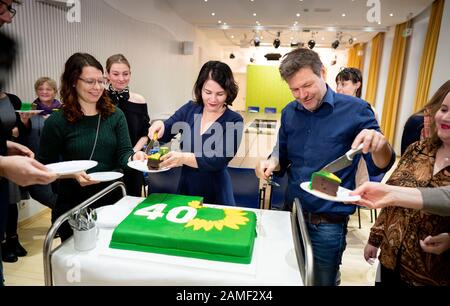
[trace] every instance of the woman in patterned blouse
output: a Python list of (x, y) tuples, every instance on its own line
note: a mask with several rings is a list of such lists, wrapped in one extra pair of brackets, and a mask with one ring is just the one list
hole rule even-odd
[[(403, 286), (426, 285), (450, 285), (450, 252), (446, 251), (440, 255), (423, 252), (419, 242), (427, 237), (450, 232), (450, 217), (440, 216), (413, 209), (398, 207), (387, 207), (382, 210), (371, 231), (364, 253), (366, 259), (375, 257), (379, 247), (381, 250), (379, 258), (381, 266), (381, 285), (398, 285)], [(441, 86), (426, 106), (434, 119), (431, 126), (431, 133), (430, 137), (410, 145), (400, 160), (398, 166), (386, 184), (409, 187), (434, 187), (450, 185), (450, 80)]]

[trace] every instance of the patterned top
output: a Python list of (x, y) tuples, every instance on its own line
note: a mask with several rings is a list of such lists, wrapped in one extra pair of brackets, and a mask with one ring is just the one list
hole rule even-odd
[[(441, 233), (450, 232), (450, 217), (439, 216), (427, 213), (422, 210), (417, 210), (398, 207), (387, 207), (382, 210), (370, 232), (369, 243), (374, 246), (381, 248), (380, 261), (386, 268), (399, 271), (401, 280), (411, 285), (450, 285), (450, 252), (447, 251), (439, 255), (424, 252), (421, 248), (419, 241), (424, 239), (429, 235), (433, 236)], [(429, 139), (411, 144), (400, 160), (398, 166), (386, 184), (409, 187), (434, 187), (450, 185), (450, 166), (433, 175), (433, 171), (436, 153), (439, 146), (431, 143)]]

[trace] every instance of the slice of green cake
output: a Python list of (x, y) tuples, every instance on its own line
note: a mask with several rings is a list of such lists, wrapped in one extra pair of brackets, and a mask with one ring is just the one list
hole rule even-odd
[(256, 213), (239, 209), (203, 207), (202, 203), (203, 199), (201, 197), (154, 193), (149, 196), (134, 209), (118, 226), (113, 233), (109, 247), (113, 248), (156, 253), (247, 264), (251, 262), (254, 243), (256, 235)]
[(311, 189), (319, 191), (329, 195), (336, 196), (339, 186), (341, 183), (341, 179), (332, 173), (325, 171), (320, 170), (322, 171), (315, 172), (312, 174), (310, 187)]

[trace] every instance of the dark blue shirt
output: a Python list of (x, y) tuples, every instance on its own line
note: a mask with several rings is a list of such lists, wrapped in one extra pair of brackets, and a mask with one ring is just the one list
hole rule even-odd
[[(277, 144), (272, 155), (280, 158), (281, 173), (287, 170), (289, 183), (286, 196), (287, 203), (291, 204), (295, 197), (299, 198), (305, 210), (314, 213), (330, 213), (346, 215), (351, 214), (355, 211), (355, 206), (342, 203), (324, 200), (307, 193), (300, 188), (301, 182), (310, 181), (312, 173), (319, 170), (327, 164), (341, 156), (349, 150), (356, 136), (364, 129), (372, 129), (381, 131), (370, 106), (366, 101), (353, 97), (336, 93), (327, 86), (327, 91), (322, 101), (322, 105), (316, 110), (312, 112), (307, 110), (297, 100), (290, 103), (282, 110), (281, 123)], [(358, 154), (354, 159), (352, 165), (335, 173), (342, 181), (341, 186), (353, 190), (355, 186), (355, 175), (360, 156)], [(367, 163), (369, 174), (374, 176), (387, 171), (395, 161), (395, 153), (393, 152), (388, 166), (384, 169), (380, 169), (373, 163), (370, 152), (364, 156)]]
[(223, 114), (202, 135), (200, 134), (201, 120), (201, 115), (203, 112), (203, 106), (193, 102), (189, 101), (178, 110), (168, 119), (164, 123), (166, 129), (161, 141), (167, 142), (180, 131), (182, 133), (181, 142), (181, 148), (183, 152), (191, 152), (195, 154), (198, 168), (193, 168), (185, 165), (183, 166), (178, 189), (178, 194), (202, 196), (205, 203), (229, 205), (235, 205), (230, 175), (227, 170), (228, 164), (235, 155), (242, 139), (243, 123), (243, 119), (241, 115), (227, 108)]

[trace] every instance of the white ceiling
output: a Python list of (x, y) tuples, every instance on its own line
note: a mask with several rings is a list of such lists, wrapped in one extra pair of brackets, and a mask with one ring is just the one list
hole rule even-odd
[[(338, 32), (342, 32), (341, 48), (349, 45), (348, 41), (350, 37), (356, 38), (356, 42), (367, 42), (379, 31), (387, 31), (389, 27), (407, 21), (409, 16), (416, 16), (432, 4), (433, 0), (290, 0), (166, 0), (179, 16), (188, 22), (197, 26), (212, 40), (216, 41), (220, 46), (249, 45), (255, 35), (262, 36), (261, 45), (272, 45), (279, 31), (282, 45), (287, 46), (292, 41), (306, 42), (312, 38), (313, 34), (318, 46), (329, 46), (337, 37)], [(380, 3), (381, 23), (369, 22), (367, 16), (373, 5), (372, 3)], [(224, 22), (228, 28), (224, 30)]]

